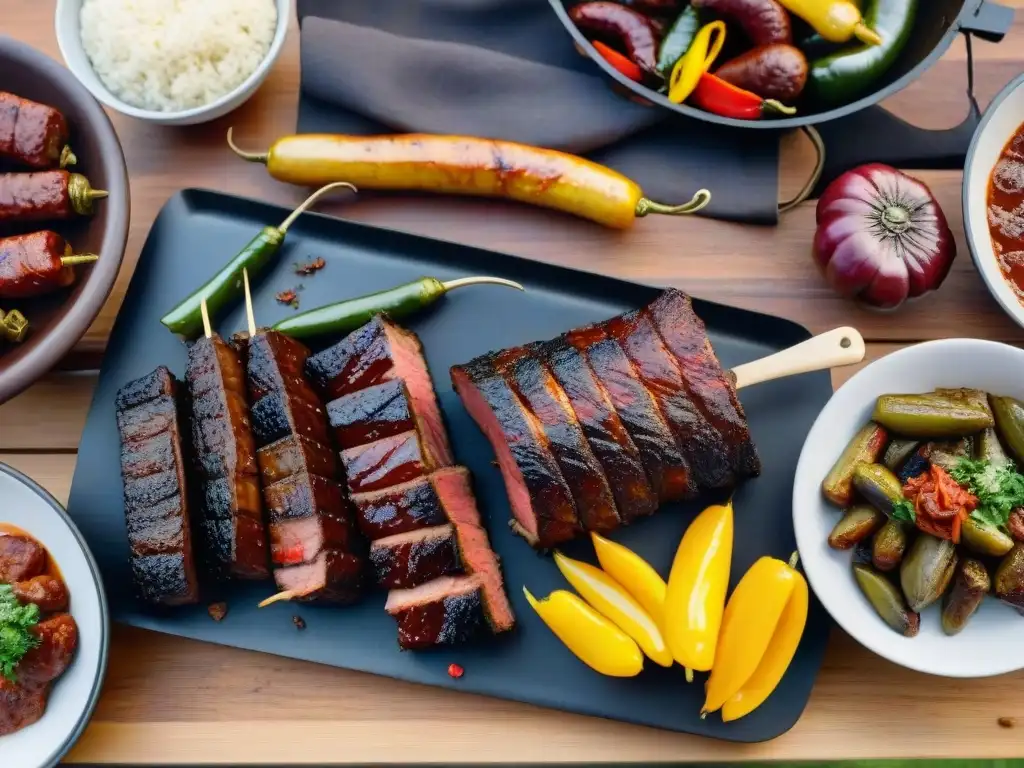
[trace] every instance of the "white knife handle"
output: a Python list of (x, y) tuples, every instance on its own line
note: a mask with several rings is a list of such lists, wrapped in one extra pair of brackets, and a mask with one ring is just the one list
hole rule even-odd
[(860, 333), (852, 327), (841, 327), (814, 337), (794, 346), (758, 360), (738, 366), (732, 371), (737, 389), (788, 376), (858, 363), (864, 359), (866, 352), (865, 343)]

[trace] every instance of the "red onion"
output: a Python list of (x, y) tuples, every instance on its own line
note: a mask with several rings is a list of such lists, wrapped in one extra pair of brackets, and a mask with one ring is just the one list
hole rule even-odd
[(906, 300), (937, 289), (947, 275), (956, 254), (955, 240), (940, 206), (924, 183), (892, 167), (881, 164), (867, 164), (846, 172), (828, 186), (818, 202), (816, 213), (817, 227), (813, 248), (814, 257), (830, 285), (839, 293), (873, 307), (890, 309), (898, 307)]

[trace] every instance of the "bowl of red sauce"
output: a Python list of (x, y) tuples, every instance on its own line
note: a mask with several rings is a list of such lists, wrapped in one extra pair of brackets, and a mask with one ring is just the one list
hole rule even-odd
[(989, 290), (1003, 308), (1019, 325), (1024, 326), (1024, 73), (1006, 85), (989, 106), (975, 132), (966, 158), (962, 191), (963, 217), (968, 244), (974, 261)]

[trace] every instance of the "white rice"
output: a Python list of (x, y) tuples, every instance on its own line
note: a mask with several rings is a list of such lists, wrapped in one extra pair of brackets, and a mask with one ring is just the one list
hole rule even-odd
[(118, 98), (135, 107), (165, 112), (176, 112), (209, 104), (237, 87), (256, 70), (269, 51), (277, 26), (277, 10), (274, 0), (83, 0), (80, 17), (82, 44), (99, 79)]

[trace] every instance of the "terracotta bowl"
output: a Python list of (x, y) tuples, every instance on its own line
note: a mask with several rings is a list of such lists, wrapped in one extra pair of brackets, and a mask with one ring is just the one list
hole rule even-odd
[(43, 376), (61, 360), (84, 335), (110, 294), (120, 268), (127, 239), (130, 208), (129, 186), (124, 156), (114, 128), (101, 106), (67, 69), (54, 60), (27, 45), (0, 34), (0, 89), (60, 109), (68, 121), (71, 135), (70, 144), (79, 162), (69, 170), (86, 175), (93, 187), (109, 191), (108, 198), (97, 201), (94, 216), (73, 221), (38, 225), (37, 229), (51, 228), (63, 235), (77, 253), (98, 253), (99, 259), (94, 264), (76, 267), (78, 278), (73, 287), (45, 297), (15, 302), (0, 298), (0, 310), (19, 309), (30, 321), (30, 334), (22, 344), (0, 346), (0, 403), (7, 401)]

